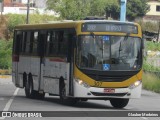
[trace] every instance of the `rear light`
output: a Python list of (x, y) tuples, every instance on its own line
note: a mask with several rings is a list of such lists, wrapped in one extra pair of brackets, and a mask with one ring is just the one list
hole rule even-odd
[(15, 62), (19, 62), (19, 55), (13, 55), (12, 57), (12, 61)]

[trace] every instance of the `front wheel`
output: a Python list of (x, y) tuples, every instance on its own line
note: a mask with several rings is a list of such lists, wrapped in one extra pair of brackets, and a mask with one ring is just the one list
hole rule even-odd
[(129, 101), (129, 99), (125, 99), (117, 98), (118, 99), (114, 98), (109, 100), (111, 101), (110, 102), (113, 107), (118, 108), (124, 108), (126, 105), (127, 107), (127, 105)]
[(70, 105), (75, 105), (78, 101), (78, 99), (74, 98), (70, 98), (66, 96), (66, 90), (65, 83), (64, 82), (60, 84), (60, 91), (59, 89), (60, 93), (60, 99), (62, 103)]

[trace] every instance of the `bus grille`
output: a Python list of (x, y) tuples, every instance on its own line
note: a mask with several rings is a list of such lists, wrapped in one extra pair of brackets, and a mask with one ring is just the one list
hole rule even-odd
[(126, 80), (130, 78), (131, 77), (133, 76), (129, 75), (121, 76), (116, 76), (102, 75), (95, 75), (91, 74), (87, 76), (89, 76), (89, 77), (97, 81), (108, 82), (121, 82)]
[(126, 95), (128, 93), (104, 93), (94, 92), (90, 92), (95, 96), (117, 96), (121, 97)]

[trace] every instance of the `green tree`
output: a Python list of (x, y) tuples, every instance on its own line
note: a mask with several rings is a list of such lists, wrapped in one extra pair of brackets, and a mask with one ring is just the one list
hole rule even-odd
[(25, 22), (25, 15), (13, 14), (8, 14), (6, 15), (7, 21), (7, 25), (6, 23), (7, 29), (8, 32), (6, 33), (8, 37), (6, 38), (12, 38), (14, 29), (15, 26), (20, 24), (24, 24)]
[(133, 20), (137, 17), (142, 17), (147, 13), (150, 8), (151, 7), (147, 4), (148, 0), (127, 0), (127, 19), (129, 20)]
[[(81, 19), (87, 16), (103, 16), (106, 14), (107, 17), (111, 17), (114, 19), (119, 19), (120, 13), (120, 0), (47, 0), (47, 5), (49, 10), (53, 10), (58, 13), (59, 13), (62, 19), (70, 19), (74, 20)], [(141, 17), (145, 15), (148, 11), (149, 10), (149, 6), (147, 3), (148, 0), (127, 0), (127, 16), (128, 20), (133, 20), (137, 17)]]
[(58, 13), (59, 13), (61, 18), (64, 19), (71, 20), (75, 20), (83, 18), (87, 16), (90, 11), (90, 4), (91, 0), (47, 0), (47, 5), (49, 10), (53, 10)]
[(91, 0), (90, 7), (91, 7), (90, 10), (89, 15), (92, 16), (105, 16), (106, 14), (106, 10), (105, 12), (106, 7), (111, 0)]
[[(135, 20), (136, 17), (142, 17), (147, 13), (149, 9), (149, 5), (147, 4), (148, 0), (127, 0), (127, 11), (126, 15), (127, 19), (131, 21)], [(106, 7), (106, 13), (108, 17), (112, 17), (114, 19), (119, 19), (120, 15), (120, 0), (108, 0), (108, 3)]]
[(120, 15), (120, 5), (118, 1), (119, 0), (108, 0), (105, 8), (106, 13), (106, 17), (110, 17), (114, 19), (119, 19)]

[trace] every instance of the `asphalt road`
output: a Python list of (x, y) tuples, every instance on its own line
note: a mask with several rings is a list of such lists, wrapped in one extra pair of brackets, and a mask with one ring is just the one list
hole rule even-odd
[[(129, 117), (110, 117), (112, 118), (106, 117), (92, 117), (92, 115), (88, 117), (91, 113), (95, 115), (96, 111), (101, 111), (106, 112), (113, 111), (117, 112), (125, 111), (129, 113), (131, 111), (160, 111), (160, 94), (159, 94), (144, 90), (142, 92), (142, 97), (139, 99), (133, 99), (129, 102), (128, 106), (123, 109), (117, 109), (113, 108), (109, 102), (110, 101), (94, 100), (90, 100), (86, 102), (79, 102), (74, 106), (63, 105), (59, 100), (59, 97), (53, 97), (46, 95), (45, 99), (41, 100), (29, 99), (25, 97), (25, 94), (23, 89), (16, 88), (13, 84), (10, 76), (6, 78), (2, 78), (0, 75), (0, 111), (63, 111), (60, 116), (62, 117), (44, 118), (46, 117), (40, 118), (4, 118), (0, 117), (0, 120), (6, 119), (13, 120), (22, 120), (20, 119), (28, 120), (32, 119), (33, 120), (41, 119), (44, 120), (48, 119), (57, 120), (67, 119), (71, 120), (75, 120), (75, 118), (79, 120), (85, 119), (86, 120), (118, 120), (160, 120), (160, 118), (156, 117)], [(76, 114), (75, 111), (80, 111), (84, 114), (81, 115), (86, 117), (65, 117), (64, 118), (62, 113), (64, 112), (66, 114), (64, 111), (69, 111), (74, 111), (73, 114)], [(89, 113), (85, 113), (85, 111), (93, 111)], [(72, 115), (72, 113), (73, 112), (68, 113)]]

